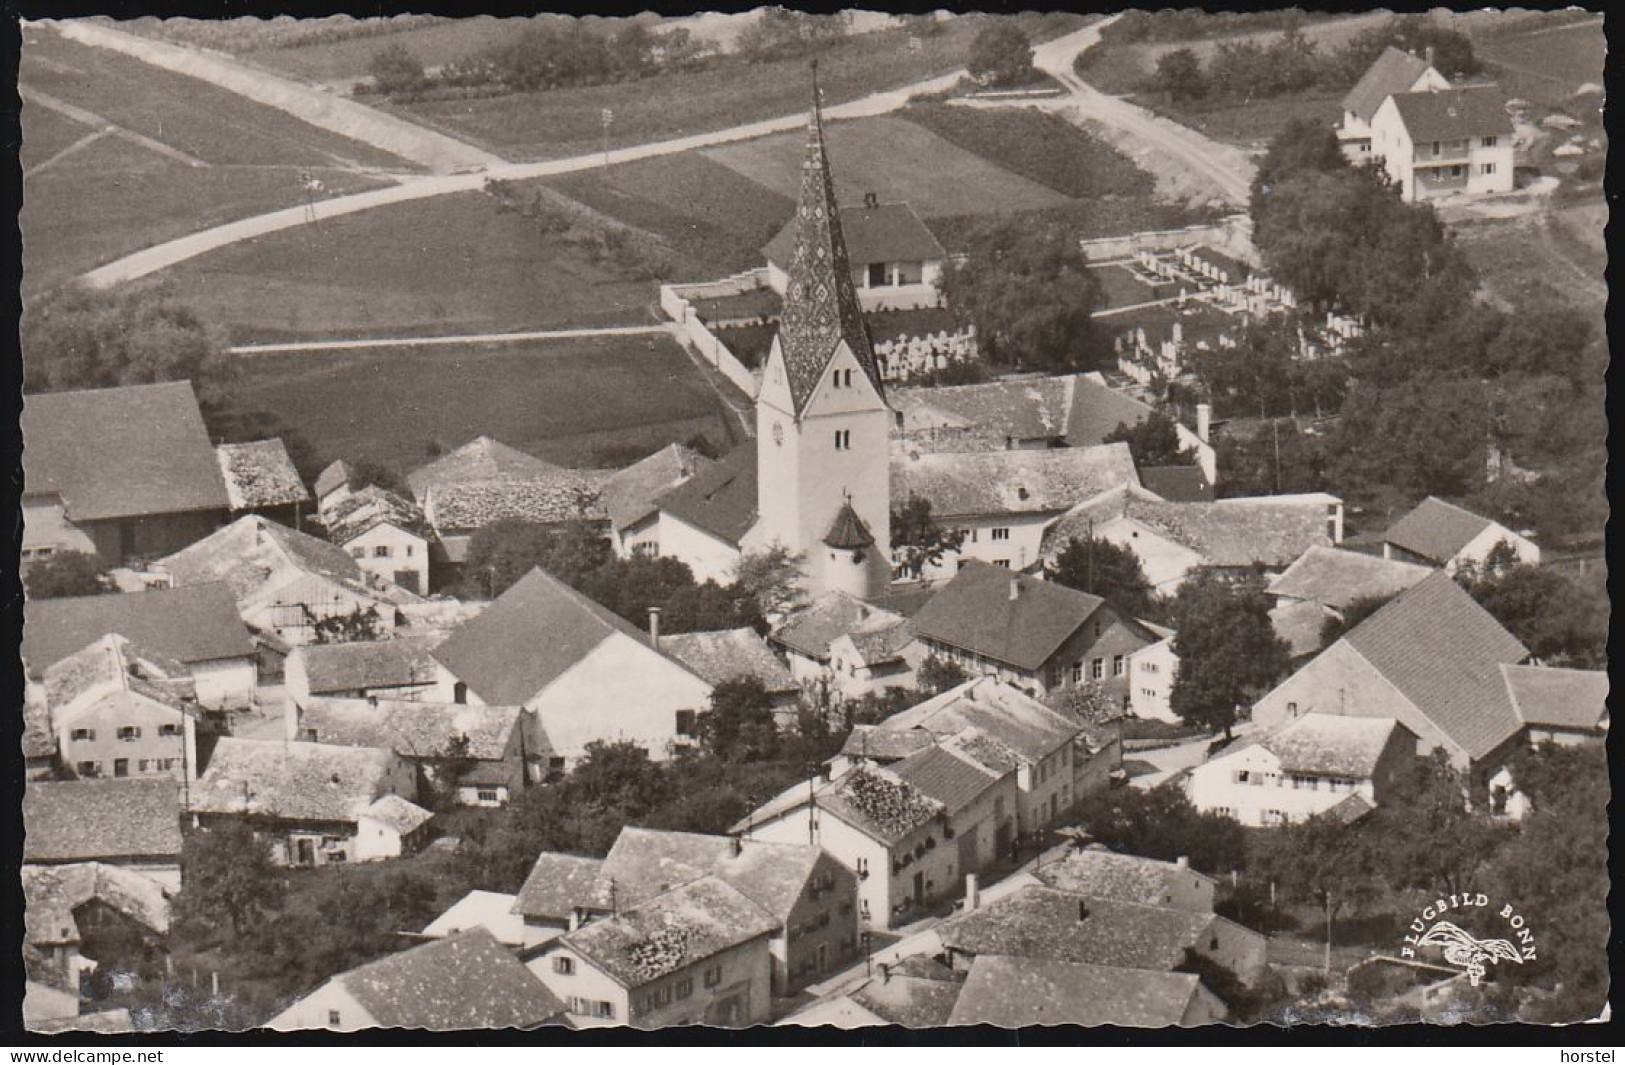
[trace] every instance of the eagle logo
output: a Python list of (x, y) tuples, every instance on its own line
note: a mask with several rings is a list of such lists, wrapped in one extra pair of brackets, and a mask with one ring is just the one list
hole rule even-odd
[(1522, 964), (1523, 958), (1517, 948), (1506, 939), (1478, 939), (1450, 921), (1437, 921), (1417, 942), (1418, 946), (1442, 947), (1444, 959), (1452, 965), (1461, 967), (1469, 977), (1470, 985), (1476, 987), (1486, 974), (1486, 965), (1504, 961)]

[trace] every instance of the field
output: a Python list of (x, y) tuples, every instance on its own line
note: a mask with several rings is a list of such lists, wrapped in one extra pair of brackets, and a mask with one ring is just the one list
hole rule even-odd
[(1182, 101), (1170, 103), (1162, 99), (1137, 96), (1136, 101), (1152, 110), (1218, 141), (1261, 152), (1274, 137), (1292, 121), (1303, 118), (1329, 127), (1341, 118), (1342, 91), (1328, 92), (1312, 91), (1261, 99), (1250, 103), (1231, 101), (1212, 103), (1205, 101)]
[(1454, 228), (1455, 237), (1479, 275), (1489, 298), (1507, 306), (1563, 306), (1596, 320), (1600, 328), (1608, 291), (1603, 274), (1608, 261), (1602, 233), (1608, 217), (1607, 205), (1600, 201), (1518, 218), (1483, 222)]
[(685, 354), (664, 337), (625, 337), (430, 349), (400, 348), (326, 354), (267, 355), (244, 360), (235, 398), (242, 410), (266, 411), (300, 433), (322, 457), (375, 462), (403, 473), (429, 460), (431, 441), (449, 450), (482, 433), (553, 462), (583, 466), (623, 463), (701, 431), (724, 441), (717, 401)]
[[(405, 168), (400, 160), (199, 82), (154, 68), (117, 54), (68, 42), (45, 30), (30, 30), (22, 58), (23, 114), (24, 205), (20, 216), (25, 246), (25, 295), (35, 295), (111, 259), (201, 228), (301, 202), (308, 195), (301, 182), (306, 171), (323, 184), (322, 196), (379, 187), (392, 180), (373, 167)], [(63, 150), (99, 132), (65, 156)]]

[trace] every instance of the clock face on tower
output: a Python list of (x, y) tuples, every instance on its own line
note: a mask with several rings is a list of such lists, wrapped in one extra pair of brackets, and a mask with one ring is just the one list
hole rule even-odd
[(775, 422), (772, 427), (772, 434), (773, 440), (776, 446), (782, 446), (784, 433), (783, 428), (781, 423)]

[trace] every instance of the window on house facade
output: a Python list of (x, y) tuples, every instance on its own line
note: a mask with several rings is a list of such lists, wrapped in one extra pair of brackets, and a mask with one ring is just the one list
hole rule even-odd
[(114, 760), (114, 776), (117, 778), (127, 777), (129, 774), (129, 760), (123, 758)]
[(176, 768), (179, 760), (175, 758), (166, 757), (160, 760), (160, 768), (164, 771), (170, 771)]
[(1450, 168), (1450, 176), (1453, 178), (1460, 178), (1463, 174), (1463, 167), (1460, 165), (1452, 165)]
[(183, 734), (183, 729), (180, 724), (172, 723), (160, 724), (158, 733), (160, 737), (177, 737)]
[(1010, 537), (1010, 532), (1009, 528), (995, 528), (991, 530), (991, 539), (995, 541), (1007, 541)]
[(1057, 663), (1052, 663), (1047, 667), (1046, 674), (1047, 686), (1051, 688), (1061, 687), (1063, 676), (1063, 669), (1061, 665)]
[(716, 965), (707, 968), (704, 972), (703, 977), (704, 986), (708, 988), (714, 988), (721, 984), (723, 976), (723, 970), (721, 965)]
[(495, 803), (499, 801), (499, 795), (496, 789), (488, 789), (482, 788), (477, 791), (478, 801), (486, 803)]
[(137, 765), (137, 772), (144, 773), (149, 771), (149, 759), (139, 759)]
[(1074, 684), (1082, 683), (1083, 677), (1083, 660), (1078, 660), (1072, 664), (1071, 671), (1071, 679)]
[(76, 764), (76, 771), (79, 776), (86, 777), (92, 777), (99, 776), (100, 770), (99, 763), (95, 761), (81, 761)]
[(1010, 559), (995, 559), (991, 561), (993, 565), (1003, 568), (1008, 569), (1010, 568)]
[(868, 861), (866, 857), (859, 856), (856, 860), (856, 874), (860, 879), (867, 878), (869, 871)]
[(574, 959), (568, 956), (561, 955), (553, 957), (552, 968), (555, 973), (561, 975), (573, 975), (574, 971)]
[(876, 262), (867, 264), (867, 279), (869, 287), (880, 287), (888, 284), (888, 277), (887, 264), (883, 262)]
[(337, 1026), (341, 1024), (341, 1015), (339, 1010), (328, 1010), (327, 1020), (328, 1026)]
[(1235, 771), (1235, 779), (1237, 783), (1248, 783), (1250, 774), (1248, 770), (1243, 769)]
[(360, 559), (365, 557), (365, 551), (364, 547), (357, 546), (350, 549), (350, 553), (353, 558)]
[(1104, 658), (1097, 657), (1091, 660), (1090, 668), (1092, 680), (1101, 680), (1104, 676)]
[(1480, 172), (1483, 175), (1493, 175), (1496, 171), (1496, 164), (1492, 162), (1481, 163)]
[(850, 430), (834, 430), (835, 450), (850, 450)]
[(406, 558), (414, 557), (414, 545), (407, 544), (404, 549)]
[(391, 550), (389, 545), (375, 545), (373, 549), (373, 556), (376, 558), (387, 558), (391, 556)]
[(88, 728), (76, 728), (71, 731), (71, 741), (94, 741), (95, 737), (95, 730)]
[(1125, 675), (1126, 667), (1125, 656), (1120, 654), (1113, 657), (1113, 677), (1120, 677)]
[(697, 736), (696, 717), (696, 712), (690, 709), (676, 711), (676, 723), (675, 728), (677, 735), (691, 738)]
[(1481, 138), (1481, 147), (1486, 148), (1493, 148), (1497, 146), (1498, 138), (1496, 135), (1488, 135)]
[(139, 726), (127, 725), (119, 728), (117, 732), (118, 739), (122, 742), (134, 742), (141, 738), (142, 731)]
[(693, 990), (693, 982), (692, 977), (684, 977), (675, 982), (675, 997), (680, 1000), (689, 998), (692, 994)]

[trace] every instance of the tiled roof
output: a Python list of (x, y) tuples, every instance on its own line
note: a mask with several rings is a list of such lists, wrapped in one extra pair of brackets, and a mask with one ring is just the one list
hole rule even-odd
[(1030, 762), (1040, 761), (1077, 735), (1079, 726), (1014, 686), (990, 677), (979, 677), (967, 681), (917, 705), (893, 715), (876, 727), (884, 732), (924, 729), (941, 740), (970, 727), (984, 732), (1012, 749)]
[(942, 813), (943, 805), (908, 782), (885, 770), (859, 766), (817, 790), (817, 801), (821, 809), (886, 844), (895, 843)]
[(985, 954), (1075, 962), (1132, 969), (1171, 971), (1183, 963), (1185, 949), (1199, 946), (1217, 919), (1214, 915), (1103, 898), (1088, 898), (1031, 884), (973, 911), (952, 918), (935, 929), (944, 946), (964, 954)]
[[(620, 633), (647, 647), (647, 636), (622, 618), (541, 569), (532, 569), (481, 613), (467, 621), (433, 651), (435, 658), (488, 704), (521, 705), (538, 694), (614, 634)], [(650, 649), (677, 663), (674, 656)]]
[(898, 762), (890, 767), (896, 777), (915, 787), (923, 794), (941, 804), (945, 812), (951, 817), (972, 804), (999, 781), (1002, 775), (951, 752), (944, 746), (937, 745), (925, 749)]
[(885, 762), (905, 758), (935, 745), (939, 738), (922, 728), (896, 729), (876, 725), (860, 724), (853, 727), (841, 749), (842, 754)]
[(1159, 906), (1170, 905), (1176, 884), (1182, 881), (1206, 881), (1211, 887), (1212, 879), (1187, 867), (1143, 857), (1116, 853), (1102, 848), (1090, 847), (1068, 855), (1060, 862), (1047, 864), (1033, 873), (1046, 886), (1077, 895)]
[(1325, 607), (1316, 602), (1286, 600), (1269, 610), (1270, 620), (1276, 635), (1287, 643), (1290, 656), (1295, 659), (1318, 652), (1324, 646), (1322, 636), (1324, 624), (1329, 615)]
[(657, 501), (658, 508), (731, 545), (738, 545), (757, 520), (757, 468), (755, 447), (747, 443), (737, 448), (722, 459), (696, 474), (682, 485), (660, 496)]
[(320, 472), (314, 484), (314, 495), (318, 501), (340, 488), (347, 488), (354, 477), (354, 471), (350, 465), (342, 460), (338, 460), (331, 463)]
[(1097, 374), (1077, 375), (1073, 391), (1067, 426), (1066, 443), (1071, 447), (1097, 446), (1120, 425), (1136, 425), (1152, 413), (1153, 408), (1132, 396), (1106, 385)]
[(1526, 648), (1441, 570), (1399, 595), (1345, 635), (1343, 639), (1396, 687), (1420, 712), (1474, 760), (1491, 752), (1522, 726), (1499, 666), (1521, 663), (1530, 655)]
[(216, 452), (232, 511), (308, 502), (310, 498), (281, 438), (253, 442), (216, 445)]
[(507, 519), (545, 525), (580, 520), (601, 520), (606, 516), (599, 500), (599, 484), (578, 471), (560, 470), (546, 478), (521, 482), (475, 482), (435, 485), (429, 488), (423, 500), (424, 511), (435, 529), (443, 534), (474, 531)]
[(903, 650), (914, 642), (916, 634), (914, 624), (908, 619), (895, 620), (881, 619), (867, 622), (854, 631), (847, 634), (861, 662), (867, 666), (903, 660)]
[(873, 628), (891, 627), (905, 620), (902, 616), (867, 604), (843, 592), (834, 591), (825, 594), (794, 615), (770, 636), (774, 642), (812, 658), (825, 661), (829, 655), (830, 644), (841, 635)]
[(845, 550), (858, 549), (873, 546), (874, 540), (868, 528), (852, 507), (849, 500), (841, 506), (822, 541), (829, 547)]
[(1445, 91), (1397, 93), (1393, 98), (1402, 121), (1413, 142), (1447, 141), (1495, 135), (1512, 136), (1514, 129), (1505, 107), (1506, 97), (1496, 85), (1487, 85)]
[(403, 757), (416, 760), (446, 753), (459, 737), (467, 738), (469, 758), (494, 762), (502, 759), (516, 730), (520, 726), (522, 710), (517, 706), (478, 705), (385, 699), (311, 697), (300, 704), (299, 729), (316, 731), (314, 742), (346, 746), (388, 748)]
[(111, 595), (27, 600), (24, 609), (25, 618), (22, 653), (31, 674), (39, 678), (52, 665), (111, 632), (119, 634), (146, 651), (188, 664), (254, 655), (255, 649), (229, 588), (223, 583), (201, 583), (184, 587)]
[(406, 475), (412, 494), (422, 501), (430, 487), (471, 483), (524, 483), (536, 481), (546, 482), (564, 469), (485, 436), (480, 436)]
[[(989, 657), (1024, 670), (1036, 670), (1101, 607), (1103, 599), (1055, 583), (1014, 574), (1009, 570), (979, 561), (970, 561), (915, 615), (914, 622), (921, 637)], [(1011, 585), (1019, 586), (1019, 594), (1012, 599)]]
[(899, 970), (918, 961), (917, 956), (899, 964), (888, 978), (873, 977), (850, 993), (850, 998), (859, 1006), (887, 1023), (910, 1029), (940, 1028), (948, 1024), (961, 989), (960, 980), (952, 971), (938, 965), (945, 975), (926, 977)]
[(1353, 113), (1367, 124), (1388, 96), (1409, 91), (1428, 68), (1426, 61), (1389, 45), (1342, 100), (1342, 110)]
[(367, 807), (363, 814), (366, 818), (384, 825), (400, 835), (404, 836), (421, 827), (434, 816), (431, 812), (395, 794), (387, 794), (379, 798)]
[(600, 501), (615, 530), (626, 529), (657, 512), (659, 497), (713, 464), (712, 460), (681, 444), (671, 444), (632, 465), (614, 472), (603, 483), (600, 490)]
[(147, 652), (121, 635), (110, 633), (46, 669), (42, 687), (46, 702), (53, 714), (58, 716), (88, 693), (134, 692), (179, 709), (183, 699), (195, 696), (195, 683), (190, 677), (186, 666), (169, 658)]
[(535, 861), (513, 905), (513, 912), (532, 918), (560, 921), (568, 919), (576, 908), (605, 908), (598, 895), (598, 876), (603, 864), (602, 859), (543, 852)]
[(25, 863), (109, 860), (144, 857), (178, 857), (182, 851), (180, 785), (175, 779), (90, 779), (56, 782), (37, 781), (26, 784), (22, 802), (24, 831), (23, 859)]
[(428, 684), (434, 681), (437, 670), (431, 650), (434, 640), (418, 637), (333, 644), (313, 644), (300, 647), (291, 652), (301, 657), (309, 691), (314, 695), (381, 688)]
[(854, 285), (823, 134), (821, 113), (815, 88), (794, 227), (793, 247), (784, 265), (788, 278), (786, 296), (779, 320), (778, 338), (795, 415), (799, 419), (839, 346), (845, 344), (879, 395), (885, 394)]
[(1124, 968), (1036, 958), (978, 955), (973, 961), (947, 1024), (954, 1025), (990, 1025), (1009, 1028), (1062, 1024), (1160, 1028), (1179, 1024), (1202, 987), (1196, 974)]
[(823, 852), (816, 846), (734, 839), (727, 836), (655, 830), (630, 826), (623, 828), (598, 874), (598, 898), (605, 899), (612, 880), (617, 905), (633, 906), (702, 876), (715, 876), (735, 888), (781, 924), (787, 921)]
[(712, 686), (741, 677), (753, 677), (761, 681), (770, 694), (799, 692), (799, 686), (789, 671), (755, 630), (749, 627), (723, 631), (674, 634), (661, 637), (661, 647)]
[(69, 519), (77, 522), (228, 508), (229, 496), (190, 381), (30, 395), (21, 415), (24, 472), (28, 493), (54, 491), (63, 499)]
[(1065, 511), (1111, 490), (1140, 484), (1127, 443), (1090, 447), (892, 455), (891, 463), (892, 499), (902, 502), (915, 494), (930, 501), (934, 515), (942, 519), (969, 516), (1052, 513)]
[(907, 416), (917, 410), (934, 423), (945, 423), (949, 426), (982, 429), (996, 435), (1023, 440), (1061, 440), (1067, 433), (1077, 375), (1050, 377), (1023, 377), (976, 384), (927, 388), (898, 389), (892, 395), (893, 407)]
[(1044, 532), (1044, 557), (1054, 557), (1072, 538), (1085, 539), (1091, 526), (1122, 516), (1133, 520), (1202, 556), (1205, 565), (1224, 567), (1286, 566), (1310, 547), (1332, 543), (1327, 528), (1327, 508), (1340, 500), (1324, 493), (1232, 498), (1203, 503), (1179, 503), (1163, 501), (1142, 490), (1132, 489), (1077, 507)]
[(42, 947), (81, 942), (81, 933), (73, 911), (96, 899), (161, 936), (168, 933), (170, 921), (170, 902), (162, 886), (150, 876), (121, 867), (94, 861), (50, 866), (24, 865), (20, 872), (25, 904), (26, 942)]
[(1437, 498), (1430, 496), (1401, 518), (1382, 535), (1384, 541), (1426, 559), (1441, 564), (1450, 560), (1473, 539), (1494, 523), (1489, 519)]
[(160, 561), (177, 586), (224, 581), (239, 601), (251, 598), (275, 582), (287, 581), (294, 570), (337, 583), (356, 595), (386, 603), (420, 602), (419, 597), (393, 586), (382, 587), (369, 581), (355, 560), (339, 546), (254, 515), (246, 515), (194, 544)]
[(1353, 793), (1341, 800), (1326, 811), (1326, 815), (1344, 824), (1350, 824), (1372, 812), (1376, 808), (1359, 793)]
[(1284, 726), (1252, 741), (1276, 755), (1284, 772), (1367, 780), (1374, 775), (1379, 761), (1398, 725), (1393, 719), (1352, 716), (1310, 712), (1290, 720)]
[(1607, 671), (1512, 665), (1502, 665), (1502, 670), (1516, 710), (1521, 720), (1530, 725), (1571, 729), (1592, 730), (1599, 728), (1609, 715), (1606, 702), (1609, 691), (1609, 680)]
[(1178, 466), (1140, 467), (1138, 471), (1141, 482), (1145, 489), (1169, 502), (1212, 502), (1215, 498), (1215, 489), (1200, 466)]
[(422, 935), (432, 938), (443, 938), (464, 930), (481, 927), (487, 930), (500, 942), (511, 947), (522, 946), (524, 939), (523, 920), (513, 909), (517, 897), (513, 895), (476, 889), (465, 895), (423, 929)]
[(424, 516), (415, 503), (389, 490), (376, 485), (368, 485), (351, 493), (336, 506), (325, 509), (321, 515), (328, 537), (336, 544), (345, 545), (379, 525), (388, 524), (422, 538), (427, 531)]
[[(907, 203), (888, 203), (875, 206), (844, 206), (839, 209), (840, 223), (850, 262), (860, 264), (879, 262), (929, 262), (945, 260), (946, 253), (937, 239)], [(763, 249), (765, 258), (783, 268), (792, 258), (796, 243), (797, 218), (791, 218)]]
[(334, 977), (381, 1027), (426, 1029), (432, 1031), (464, 1031), (472, 1029), (533, 1028), (562, 1013), (564, 1007), (509, 949), (502, 945), (485, 928), (473, 928), (444, 939), (422, 944)]
[(391, 790), (395, 754), (386, 749), (225, 737), (218, 740), (204, 772), (190, 788), (191, 809), (205, 813), (258, 815), (290, 820), (354, 823), (372, 804), (375, 799)]
[(1433, 571), (1428, 567), (1384, 558), (1380, 556), (1320, 545), (1311, 547), (1285, 570), (1271, 581), (1267, 590), (1270, 595), (1281, 598), (1306, 601), (1339, 610), (1362, 598), (1393, 595), (1418, 583)]
[(704, 876), (640, 903), (611, 917), (600, 919), (562, 937), (558, 943), (585, 956), (626, 987), (633, 989), (698, 963), (721, 952), (775, 932), (780, 924), (747, 896), (718, 877)]

